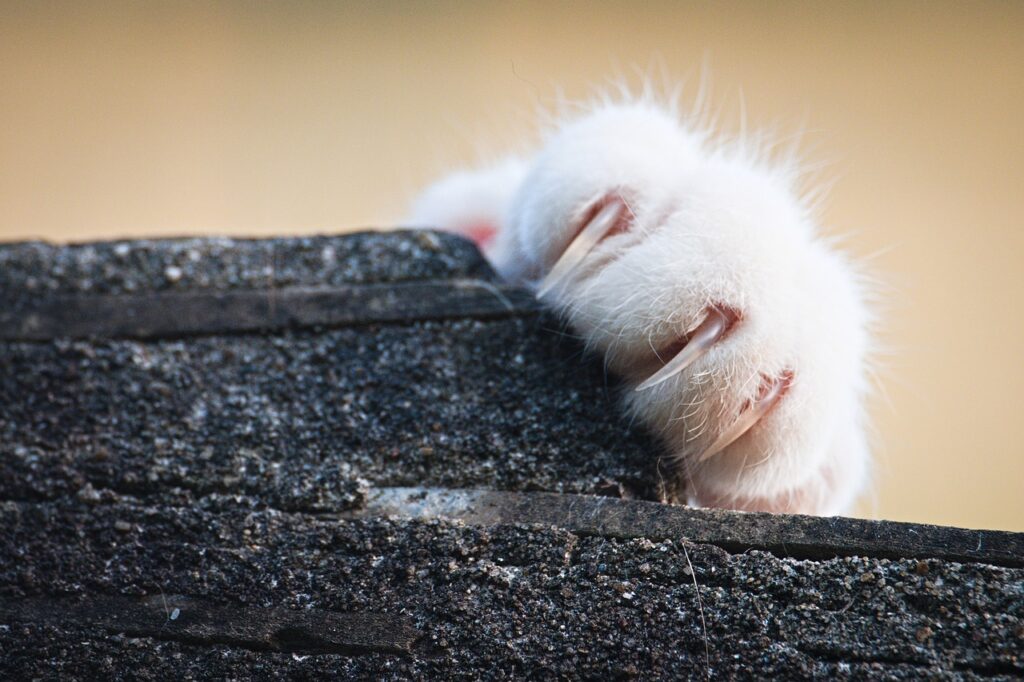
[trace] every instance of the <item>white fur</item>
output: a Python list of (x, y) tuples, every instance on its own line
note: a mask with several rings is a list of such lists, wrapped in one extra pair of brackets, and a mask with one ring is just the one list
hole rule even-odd
[[(508, 158), (493, 166), (482, 170), (457, 172), (443, 178), (422, 191), (413, 204), (407, 224), (416, 227), (438, 228), (456, 232), (464, 232), (482, 224), (493, 224), (502, 233), (503, 217), (509, 210), (513, 196), (521, 184), (528, 169), (527, 162), (517, 158)], [(494, 248), (487, 248), (484, 253), (493, 260), (495, 255)]]
[[(603, 197), (617, 193), (627, 201), (632, 221), (630, 228), (601, 242), (553, 301), (571, 326), (633, 388), (666, 362), (655, 353), (698, 325), (710, 305), (726, 306), (742, 314), (732, 331), (686, 371), (647, 391), (626, 391), (626, 407), (663, 438), (682, 478), (691, 504), (824, 514), (846, 511), (865, 483), (869, 457), (862, 420), (867, 314), (858, 281), (847, 262), (818, 237), (815, 222), (791, 184), (793, 175), (786, 166), (774, 167), (740, 145), (711, 145), (703, 130), (686, 127), (667, 111), (645, 101), (605, 105), (557, 130), (529, 165), (513, 160), (482, 173), (456, 175), (431, 187), (415, 205), (413, 224), (451, 229), (484, 213), (501, 228), (489, 256), (506, 279), (534, 286), (566, 248), (586, 210)], [(757, 425), (719, 454), (700, 464), (695, 459), (754, 400), (763, 381), (791, 372), (794, 378), (783, 398)]]

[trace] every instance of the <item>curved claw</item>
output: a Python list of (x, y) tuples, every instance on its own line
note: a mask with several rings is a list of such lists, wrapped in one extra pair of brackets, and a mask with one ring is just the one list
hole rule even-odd
[(716, 308), (711, 308), (705, 318), (692, 333), (686, 344), (680, 352), (653, 375), (636, 387), (635, 391), (642, 391), (659, 384), (682, 371), (707, 352), (714, 343), (721, 339), (728, 329), (730, 321), (726, 314)]
[(572, 273), (587, 255), (616, 224), (626, 205), (620, 200), (613, 200), (601, 209), (596, 215), (571, 242), (539, 285), (537, 294), (538, 298), (543, 297)]
[(783, 376), (775, 379), (755, 402), (740, 414), (736, 421), (724, 430), (712, 444), (697, 458), (697, 462), (702, 462), (719, 453), (739, 438), (757, 423), (778, 402), (789, 383), (789, 376)]

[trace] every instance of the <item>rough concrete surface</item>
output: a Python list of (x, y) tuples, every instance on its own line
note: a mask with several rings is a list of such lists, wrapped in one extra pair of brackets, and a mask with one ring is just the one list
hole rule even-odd
[(451, 234), (422, 231), (362, 232), (340, 238), (327, 236), (271, 239), (199, 238), (98, 242), (59, 246), (37, 241), (0, 245), (0, 294), (6, 304), (24, 298), (58, 294), (121, 294), (171, 290), (175, 291), (257, 289), (291, 286), (323, 286), (475, 277), (494, 279), (490, 267), (471, 243)]
[[(715, 539), (691, 542), (684, 523), (677, 537), (653, 536), (642, 521), (648, 507), (629, 507), (636, 533), (605, 530), (516, 515), (384, 519), (367, 498), (394, 486), (595, 494), (654, 499), (664, 472), (657, 445), (619, 416), (615, 385), (554, 319), (533, 309), (502, 314), (419, 320), (414, 312), (391, 321), (204, 333), (199, 328), (174, 337), (0, 340), (0, 670), (10, 679), (405, 678), (638, 677), (1018, 678), (1024, 675), (1024, 572), (1014, 554), (1021, 538), (999, 535), (1005, 565), (934, 558), (885, 558), (865, 541), (865, 556), (793, 558), (766, 540), (770, 553)], [(163, 291), (247, 290), (494, 279), (472, 246), (454, 237), (412, 232), (291, 240), (181, 240), (54, 247), (40, 244), (0, 246), (0, 306), (29, 310), (51, 296), (134, 295)], [(747, 527), (747, 516), (718, 514), (715, 528)], [(882, 523), (857, 526), (867, 537), (892, 530)]]
[[(91, 620), (62, 624), (5, 618), (0, 629), (0, 666), (19, 677), (66, 672), (89, 677), (115, 675), (159, 679), (186, 674), (203, 677), (312, 673), (343, 676), (468, 677), (580, 676), (593, 678), (703, 676), (708, 669), (716, 676), (888, 676), (915, 679), (925, 676), (1020, 676), (1024, 627), (1024, 572), (1018, 569), (916, 560), (894, 561), (850, 558), (821, 561), (783, 560), (762, 552), (731, 554), (711, 545), (583, 537), (551, 527), (475, 527), (442, 522), (367, 520), (341, 522), (274, 510), (249, 511), (214, 498), (190, 507), (151, 507), (111, 497), (95, 502), (5, 503), (1, 519), (0, 580), (5, 601), (28, 595), (186, 595), (234, 605), (402, 615), (423, 635), (405, 654), (311, 654), (298, 645), (280, 653), (177, 639), (172, 629), (147, 638), (106, 632)], [(172, 596), (151, 624), (158, 627), (179, 604)]]

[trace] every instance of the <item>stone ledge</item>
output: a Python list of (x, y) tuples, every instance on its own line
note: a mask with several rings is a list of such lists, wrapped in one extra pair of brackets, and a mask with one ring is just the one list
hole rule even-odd
[[(451, 236), (400, 232), (302, 240), (178, 240), (55, 247), (36, 244), (0, 246), (0, 525), (0, 670), (7, 678), (330, 677), (759, 677), (1018, 678), (1024, 675), (1024, 535), (906, 524), (693, 510), (656, 504), (663, 470), (657, 445), (623, 419), (604, 369), (527, 297), (497, 283), (475, 249)], [(29, 312), (45, 322), (25, 331)]]

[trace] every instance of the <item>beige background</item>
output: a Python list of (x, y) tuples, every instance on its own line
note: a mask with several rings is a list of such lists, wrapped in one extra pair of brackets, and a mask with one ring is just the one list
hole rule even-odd
[(1024, 290), (1024, 4), (652, 3), (493, 4), (489, 3), (158, 3), (109, 4), (1, 2), (0, 7), (0, 239), (78, 240), (124, 236), (220, 233), (266, 235), (388, 225), (399, 219), (409, 195), (442, 170), (531, 142), (535, 107), (551, 106), (557, 87), (575, 98), (633, 68), (694, 80), (705, 60), (713, 74), (714, 98), (727, 129), (735, 126), (742, 101), (751, 123), (776, 124), (784, 134), (803, 128), (808, 159), (829, 162), (822, 175), (837, 180), (824, 212), (831, 232), (853, 234), (847, 244), (887, 282), (884, 340), (890, 350), (879, 376), (884, 391), (874, 403), (878, 444), (877, 493), (861, 510), (868, 516), (1024, 530), (1024, 422), (1019, 395), (1024, 387), (1024, 311), (1018, 301)]

